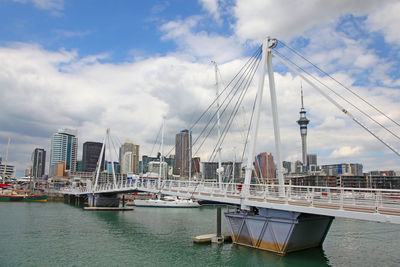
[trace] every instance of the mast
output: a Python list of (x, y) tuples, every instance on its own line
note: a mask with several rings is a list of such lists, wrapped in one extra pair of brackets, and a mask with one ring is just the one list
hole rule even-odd
[(94, 191), (98, 184), (99, 174), (100, 174), (101, 164), (104, 159), (103, 157), (105, 153), (104, 152), (105, 148), (105, 144), (106, 138), (108, 134), (110, 129), (108, 128), (106, 131), (106, 136), (104, 137), (102, 147), (99, 158), (98, 160), (96, 173), (94, 187), (93, 186), (93, 191)]
[(114, 186), (116, 189), (117, 185), (115, 171), (114, 167), (114, 163), (112, 159), (111, 143), (110, 130), (111, 129), (107, 129), (107, 135), (109, 147), (109, 157), (110, 157), (112, 173)]
[[(221, 139), (221, 135), (220, 116), (220, 112), (219, 93), (218, 74), (218, 67), (216, 62), (214, 61), (211, 62), (214, 64), (215, 70), (215, 77), (216, 85), (215, 83), (216, 88), (217, 108), (217, 121), (218, 141), (219, 143)], [(216, 145), (219, 147), (217, 148), (218, 154), (218, 167), (217, 171), (218, 175), (218, 181), (221, 188), (222, 182), (222, 172), (223, 172), (221, 156), (221, 151), (222, 149), (220, 143)]]
[(274, 130), (275, 142), (275, 146), (277, 158), (277, 176), (279, 183), (279, 194), (281, 197), (284, 196), (284, 186), (283, 169), (281, 151), (281, 144), (280, 131), (278, 113), (277, 105), (277, 101), (275, 87), (274, 73), (272, 63), (272, 50), (277, 44), (277, 39), (270, 39), (268, 36), (268, 47), (267, 60), (268, 68), (269, 84), (270, 90), (271, 104), (273, 119)]
[(191, 181), (191, 173), (192, 165), (191, 148), (191, 131), (188, 131), (188, 158), (189, 162), (188, 177), (189, 181)]
[(163, 155), (164, 136), (165, 121), (165, 117), (163, 117), (162, 127), (161, 144), (161, 153), (160, 158), (159, 171), (158, 182), (158, 186), (160, 189), (161, 181), (162, 171)]

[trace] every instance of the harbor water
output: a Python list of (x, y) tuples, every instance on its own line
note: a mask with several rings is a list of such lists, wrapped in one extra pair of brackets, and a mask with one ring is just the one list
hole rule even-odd
[[(227, 243), (220, 245), (202, 245), (192, 243), (192, 237), (203, 234), (216, 233), (216, 207), (205, 207), (189, 209), (159, 208), (136, 208), (132, 211), (84, 211), (82, 208), (60, 202), (36, 203), (9, 203), (0, 203), (0, 266), (177, 266), (400, 266), (400, 225), (335, 218), (322, 248), (312, 249), (289, 254), (283, 257), (273, 253)], [(222, 232), (229, 231), (223, 218)]]

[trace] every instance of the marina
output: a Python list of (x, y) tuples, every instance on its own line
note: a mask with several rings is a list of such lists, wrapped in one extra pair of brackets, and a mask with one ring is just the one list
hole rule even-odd
[[(0, 203), (0, 213), (4, 215), (0, 221), (0, 246), (2, 250), (0, 261), (2, 266), (172, 266), (396, 266), (400, 261), (397, 245), (400, 239), (399, 225), (337, 218), (333, 222), (322, 248), (307, 250), (290, 254), (284, 257), (268, 252), (228, 243), (217, 245), (203, 245), (193, 243), (192, 237), (215, 232), (215, 219), (216, 207), (203, 207), (196, 209), (168, 209), (138, 208), (133, 211), (117, 212), (88, 212), (79, 207), (59, 202), (49, 202), (47, 203)], [(222, 232), (229, 232), (224, 221), (222, 225)]]

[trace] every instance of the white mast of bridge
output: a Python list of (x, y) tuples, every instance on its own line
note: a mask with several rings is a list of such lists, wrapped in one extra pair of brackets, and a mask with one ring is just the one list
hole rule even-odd
[(220, 109), (219, 92), (218, 73), (218, 67), (216, 61), (211, 61), (214, 65), (215, 69), (215, 77), (216, 83), (215, 87), (216, 87), (217, 107), (217, 127), (218, 135), (217, 137), (219, 141), (218, 145), (217, 143), (218, 159), (218, 168), (217, 170), (218, 178), (219, 185), (221, 188), (222, 184), (222, 175), (224, 171), (223, 166), (222, 168), (221, 150), (222, 150), (220, 141), (221, 139), (221, 135), (220, 116)]
[[(268, 65), (268, 72), (271, 102), (274, 130), (276, 154), (277, 158), (277, 176), (279, 183), (279, 193), (280, 197), (284, 197), (284, 183), (281, 150), (281, 144), (279, 122), (277, 108), (277, 101), (275, 87), (275, 83), (272, 62), (272, 50), (277, 44), (277, 40), (269, 37), (262, 43), (262, 49), (261, 70), (256, 101), (254, 115), (254, 121), (251, 128), (251, 135), (245, 172), (244, 190), (242, 192), (242, 199), (245, 199), (249, 194), (249, 192), (253, 167), (253, 160), (255, 156), (255, 151), (258, 131), (260, 118), (262, 98), (263, 94), (266, 69)], [(242, 209), (249, 209), (249, 207), (242, 204)]]

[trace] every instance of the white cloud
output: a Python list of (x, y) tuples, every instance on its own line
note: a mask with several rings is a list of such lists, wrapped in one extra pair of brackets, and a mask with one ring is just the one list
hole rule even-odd
[(400, 18), (398, 14), (400, 13), (400, 3), (396, 0), (392, 5), (392, 3), (384, 5), (377, 9), (370, 15), (368, 16), (367, 23), (373, 30), (378, 31), (382, 31), (387, 42), (398, 44), (400, 44), (400, 35), (398, 34), (398, 30), (400, 26)]
[(251, 40), (259, 42), (267, 36), (284, 40), (289, 40), (294, 37), (300, 36), (307, 30), (317, 25), (328, 23), (343, 14), (348, 14), (363, 15), (377, 7), (381, 7), (382, 3), (372, 0), (361, 1), (357, 0), (345, 1), (346, 0), (334, 1), (312, 0), (307, 2), (291, 0), (290, 1), (254, 0), (238, 0), (233, 10), (237, 20), (234, 26), (236, 33), (241, 40)]
[(353, 147), (347, 146), (343, 146), (339, 148), (334, 150), (331, 155), (334, 158), (345, 158), (360, 155), (362, 152), (362, 148), (359, 146)]
[(217, 22), (220, 24), (222, 22), (220, 18), (220, 14), (218, 8), (218, 0), (199, 0), (199, 1), (203, 8), (204, 9), (212, 15), (216, 22)]
[(171, 21), (162, 25), (161, 30), (164, 34), (162, 38), (165, 40), (173, 40), (178, 46), (178, 54), (184, 54), (190, 57), (207, 61), (214, 60), (218, 62), (224, 62), (239, 57), (242, 53), (242, 48), (235, 38), (231, 36), (226, 37), (204, 31), (195, 32), (194, 28), (201, 23), (202, 17), (198, 16), (195, 16), (182, 20)]

